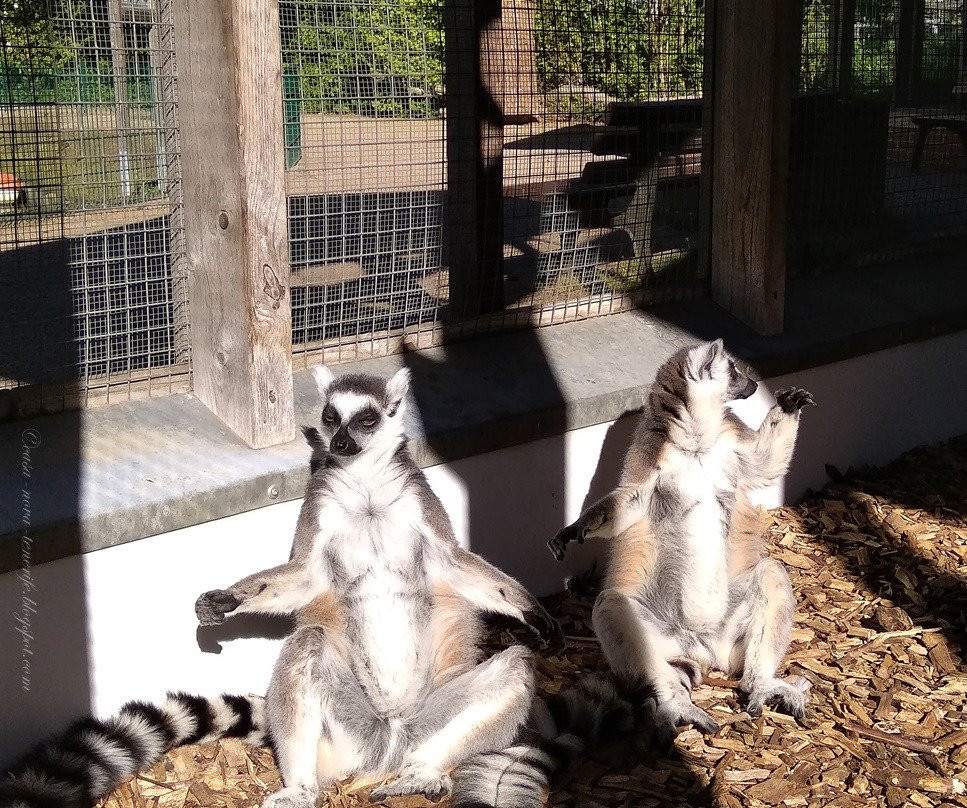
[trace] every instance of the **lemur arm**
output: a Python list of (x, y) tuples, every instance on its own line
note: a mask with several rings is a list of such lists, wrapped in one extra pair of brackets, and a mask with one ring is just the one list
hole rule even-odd
[(329, 588), (327, 579), (318, 569), (312, 575), (309, 559), (313, 544), (321, 539), (316, 526), (318, 522), (316, 511), (304, 502), (297, 525), (290, 560), (286, 563), (243, 578), (228, 588), (208, 591), (199, 596), (194, 606), (200, 625), (216, 625), (223, 622), (228, 614), (257, 613), (283, 615), (292, 614), (307, 605)]
[(517, 581), (473, 553), (454, 544), (439, 548), (431, 562), (431, 577), (479, 610), (508, 616), (526, 625), (543, 640), (554, 643), (563, 640), (560, 625), (531, 594)]
[(559, 562), (564, 558), (567, 545), (573, 542), (583, 543), (586, 538), (612, 538), (623, 533), (646, 516), (646, 497), (647, 491), (645, 485), (622, 485), (587, 509), (574, 523), (562, 529), (548, 544), (552, 553)]
[(224, 590), (213, 590), (203, 593), (195, 603), (196, 614), (201, 625), (214, 625), (222, 623), (229, 614), (257, 613), (281, 615), (289, 615), (304, 607), (325, 591), (326, 587), (313, 580), (306, 565), (300, 562), (290, 562), (246, 577)]
[(744, 469), (749, 485), (754, 488), (761, 488), (772, 484), (786, 474), (791, 463), (800, 421), (801, 410), (808, 405), (816, 405), (808, 391), (796, 388), (775, 392), (776, 401), (757, 431), (748, 430), (744, 443)]

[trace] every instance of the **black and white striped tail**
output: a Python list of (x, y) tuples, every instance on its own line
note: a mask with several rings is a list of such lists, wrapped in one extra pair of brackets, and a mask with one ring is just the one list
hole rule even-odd
[(212, 699), (173, 692), (161, 706), (140, 702), (131, 702), (123, 706), (115, 717), (103, 720), (88, 718), (77, 722), (62, 735), (40, 744), (11, 769), (0, 782), (0, 808), (91, 808), (96, 801), (108, 795), (129, 777), (153, 765), (168, 751), (178, 746), (235, 736), (252, 745), (263, 745), (266, 741), (264, 706), (262, 698), (227, 695)]
[(630, 731), (635, 724), (635, 709), (609, 682), (596, 678), (587, 678), (576, 686), (545, 700), (536, 699), (528, 740), (503, 750), (477, 755), (453, 772), (453, 808), (542, 808), (551, 776), (566, 766), (576, 756)]

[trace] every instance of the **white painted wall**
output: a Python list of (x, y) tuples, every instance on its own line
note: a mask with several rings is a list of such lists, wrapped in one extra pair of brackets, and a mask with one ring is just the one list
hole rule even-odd
[[(0, 664), (0, 764), (42, 736), (63, 727), (69, 719), (90, 712), (107, 714), (129, 698), (157, 699), (170, 688), (212, 695), (219, 692), (264, 692), (285, 623), (251, 618), (234, 639), (225, 628), (198, 630), (192, 605), (198, 594), (286, 560), (300, 503), (289, 502), (34, 568), (37, 609), (32, 622), (33, 650), (30, 692), (20, 688), (19, 635), (5, 631)], [(562, 566), (552, 560), (543, 542), (613, 485), (634, 421), (627, 418), (433, 468), (426, 473), (451, 514), (459, 539), (543, 594), (560, 588), (565, 573), (586, 568), (594, 551), (590, 546), (576, 547)], [(806, 411), (796, 462), (785, 486), (787, 500), (823, 483), (825, 462), (841, 467), (886, 461), (910, 447), (967, 432), (967, 384), (963, 384), (967, 353), (967, 332), (874, 354), (768, 381), (770, 389), (794, 385), (809, 388), (821, 406)], [(0, 576), (0, 616), (20, 611), (23, 586), (14, 574)], [(742, 404), (740, 414), (751, 421), (760, 420), (770, 403), (766, 392)], [(764, 499), (769, 505), (779, 502), (783, 492), (774, 490)]]

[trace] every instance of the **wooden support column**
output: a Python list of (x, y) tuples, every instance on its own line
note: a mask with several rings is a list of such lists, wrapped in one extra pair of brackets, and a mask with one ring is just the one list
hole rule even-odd
[(739, 319), (763, 335), (780, 333), (783, 326), (786, 261), (786, 223), (791, 105), (794, 69), (801, 38), (801, 17), (790, 12), (794, 4), (788, 1), (773, 3), (756, 0), (718, 0), (715, 5), (714, 62), (710, 73), (712, 89), (711, 218), (709, 254), (712, 298)]
[(194, 394), (252, 447), (259, 448), (291, 440), (295, 434), (291, 361), (291, 321), (284, 165), (280, 38), (277, 0), (174, 0), (175, 10), (183, 202), (189, 273)]
[(448, 212), (447, 218), (450, 298), (450, 321), (454, 324), (503, 307), (503, 181), (502, 170), (504, 121), (500, 101), (500, 81), (494, 70), (501, 60), (495, 56), (502, 44), (500, 22), (501, 0), (444, 0), (445, 47), (447, 186)]
[(895, 100), (898, 105), (916, 105), (919, 101), (922, 70), (925, 10), (925, 0), (900, 0), (895, 63)]
[(852, 89), (853, 77), (853, 60), (855, 44), (856, 0), (834, 0), (831, 9), (828, 34), (829, 52), (830, 88), (838, 90), (841, 96), (849, 95)]

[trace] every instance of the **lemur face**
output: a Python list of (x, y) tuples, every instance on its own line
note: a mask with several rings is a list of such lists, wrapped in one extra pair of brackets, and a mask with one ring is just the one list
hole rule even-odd
[(403, 436), (402, 417), (403, 401), (409, 386), (409, 373), (404, 368), (388, 381), (375, 377), (355, 374), (335, 378), (327, 368), (320, 366), (314, 370), (324, 401), (319, 431), (313, 437), (307, 432), (310, 443), (317, 444), (338, 460), (349, 460), (369, 452), (398, 446)]
[(700, 345), (690, 350), (688, 356), (690, 374), (696, 381), (694, 385), (699, 393), (712, 397), (719, 397), (725, 401), (739, 400), (748, 398), (756, 392), (758, 383), (746, 374), (739, 370), (733, 357), (725, 351), (722, 339)]

